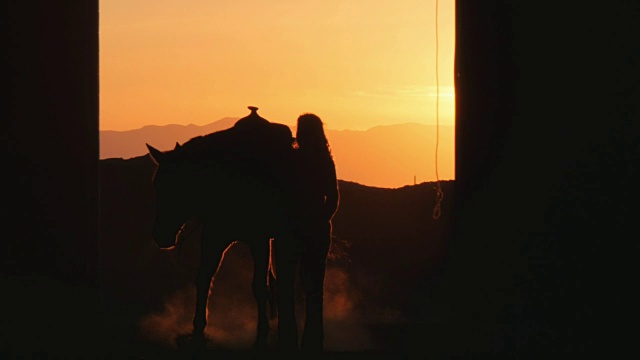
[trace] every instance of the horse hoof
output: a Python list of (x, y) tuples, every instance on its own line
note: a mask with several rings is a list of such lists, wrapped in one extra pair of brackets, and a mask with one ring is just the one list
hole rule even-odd
[(268, 346), (265, 344), (254, 344), (251, 349), (252, 352), (260, 353), (265, 352), (268, 350)]
[(258, 351), (260, 352), (268, 350), (268, 342), (266, 338), (262, 339), (257, 339), (254, 343), (252, 347), (253, 352), (254, 351)]
[(196, 333), (191, 336), (191, 340), (192, 344), (199, 346), (204, 346), (206, 342), (206, 339), (204, 334), (202, 333)]
[(181, 335), (176, 338), (176, 343), (179, 349), (188, 350), (196, 350), (194, 351), (205, 349), (207, 341), (204, 334), (184, 334), (186, 335)]

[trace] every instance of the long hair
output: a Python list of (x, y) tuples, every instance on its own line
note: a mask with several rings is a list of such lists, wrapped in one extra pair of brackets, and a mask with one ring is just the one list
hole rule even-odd
[(322, 120), (317, 115), (309, 113), (306, 113), (299, 116), (297, 120), (296, 141), (299, 147), (303, 149), (328, 155), (331, 159), (331, 148), (325, 134)]

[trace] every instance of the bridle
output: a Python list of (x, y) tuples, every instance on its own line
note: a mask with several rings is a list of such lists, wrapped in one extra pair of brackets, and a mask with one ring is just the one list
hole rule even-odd
[(193, 236), (202, 226), (201, 222), (197, 222), (189, 231), (185, 233), (185, 230), (187, 230), (187, 221), (181, 227), (176, 235), (177, 240), (175, 245), (171, 253), (175, 254), (175, 256), (170, 256), (173, 260), (175, 267), (180, 269), (182, 273), (187, 273), (188, 270), (185, 266), (184, 252), (182, 246), (184, 241)]

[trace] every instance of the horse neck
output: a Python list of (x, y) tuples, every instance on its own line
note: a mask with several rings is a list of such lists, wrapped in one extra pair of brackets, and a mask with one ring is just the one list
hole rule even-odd
[(191, 161), (184, 163), (179, 176), (182, 176), (182, 191), (188, 205), (195, 209), (199, 209), (203, 203), (210, 203), (212, 199), (212, 195), (217, 185), (219, 176), (218, 165), (214, 162)]

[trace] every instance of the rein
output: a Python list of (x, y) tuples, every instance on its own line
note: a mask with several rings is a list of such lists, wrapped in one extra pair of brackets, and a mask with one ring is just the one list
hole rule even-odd
[(174, 262), (178, 264), (174, 265), (184, 273), (185, 273), (189, 270), (184, 265), (184, 252), (182, 248), (183, 242), (189, 238), (199, 229), (200, 229), (202, 224), (199, 222), (189, 231), (185, 235), (185, 231), (187, 227), (186, 221), (181, 227), (176, 235), (177, 239), (176, 244), (174, 248), (176, 256), (172, 258), (174, 258)]
[(181, 227), (176, 235), (178, 239), (177, 241), (176, 248), (180, 245), (182, 241), (187, 239), (192, 236), (195, 231), (202, 226), (201, 225), (200, 223), (185, 235), (183, 235), (183, 233), (187, 227), (187, 223), (185, 222)]

